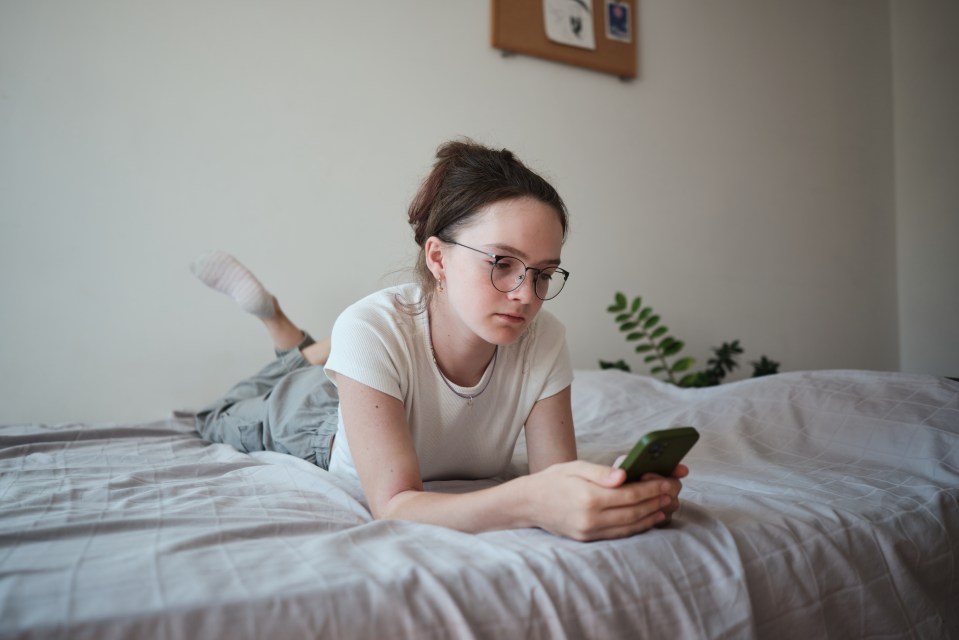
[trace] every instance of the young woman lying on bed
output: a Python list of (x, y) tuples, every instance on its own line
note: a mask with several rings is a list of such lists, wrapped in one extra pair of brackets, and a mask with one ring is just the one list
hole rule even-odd
[[(541, 305), (561, 292), (569, 273), (558, 266), (567, 230), (567, 211), (555, 189), (507, 150), (496, 151), (474, 143), (457, 141), (441, 145), (433, 168), (411, 203), (408, 214), (420, 250), (416, 270), (419, 282), (388, 288), (350, 305), (336, 320), (330, 340), (316, 342), (286, 317), (277, 301), (248, 270), (228, 254), (216, 252), (200, 257), (191, 268), (203, 283), (227, 294), (264, 323), (273, 340), (278, 358), (197, 415), (197, 430), (205, 439), (229, 444), (242, 451), (273, 450), (300, 456), (335, 474), (359, 479), (374, 517), (414, 520), (471, 532), (535, 526), (580, 540), (625, 537), (668, 522), (679, 506), (680, 480), (689, 472), (682, 464), (671, 478), (652, 477), (626, 484), (623, 470), (577, 460), (571, 405), (572, 367), (562, 324)], [(486, 489), (456, 495), (424, 491), (423, 481), (489, 478), (504, 472), (522, 428), (525, 428), (530, 474)]]

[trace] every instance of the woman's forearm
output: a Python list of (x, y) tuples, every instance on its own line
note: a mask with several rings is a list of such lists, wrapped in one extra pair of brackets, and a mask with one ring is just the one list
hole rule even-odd
[(660, 479), (623, 484), (626, 475), (622, 470), (582, 461), (554, 464), (543, 471), (511, 480), (500, 485), (464, 494), (445, 494), (414, 490), (401, 491), (392, 496), (374, 515), (379, 518), (408, 520), (439, 525), (471, 533), (512, 528), (536, 527), (579, 540), (590, 540), (623, 537), (644, 531), (665, 521), (678, 506), (678, 494), (682, 486), (678, 479)]
[(399, 493), (392, 497), (380, 514), (374, 514), (376, 518), (406, 520), (438, 525), (470, 533), (516, 528), (522, 528), (538, 526), (534, 513), (529, 476), (523, 476), (492, 487), (461, 494), (450, 494), (411, 490)]

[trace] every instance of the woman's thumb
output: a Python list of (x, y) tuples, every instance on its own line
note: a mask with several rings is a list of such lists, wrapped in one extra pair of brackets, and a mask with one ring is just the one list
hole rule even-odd
[(611, 488), (621, 485), (625, 481), (626, 477), (625, 471), (621, 469), (604, 465), (589, 463), (584, 463), (577, 469), (577, 474), (595, 484), (606, 487)]

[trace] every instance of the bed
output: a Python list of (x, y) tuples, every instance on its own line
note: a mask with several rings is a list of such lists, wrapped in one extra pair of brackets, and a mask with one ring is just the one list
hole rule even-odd
[[(358, 488), (298, 459), (278, 453), (247, 454), (199, 440), (185, 415), (146, 424), (11, 425), (0, 428), (0, 636), (7, 638), (612, 638), (959, 638), (959, 382), (931, 376), (853, 371), (790, 372), (703, 389), (679, 389), (643, 376), (616, 371), (578, 371), (573, 387), (580, 457), (609, 464), (647, 430), (693, 424), (703, 436), (687, 460), (693, 472), (685, 483), (683, 508), (670, 526), (618, 541), (579, 543), (532, 528), (471, 535), (417, 523), (372, 520)], [(484, 482), (432, 483), (431, 491), (469, 491)], [(520, 441), (509, 474), (523, 473), (526, 453)]]

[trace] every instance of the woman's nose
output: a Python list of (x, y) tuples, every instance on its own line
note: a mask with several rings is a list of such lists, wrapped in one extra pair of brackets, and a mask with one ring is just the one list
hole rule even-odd
[(510, 292), (510, 297), (527, 304), (536, 298), (534, 289), (535, 285), (535, 277), (529, 277), (529, 272), (527, 271), (524, 275), (522, 281), (517, 288)]

